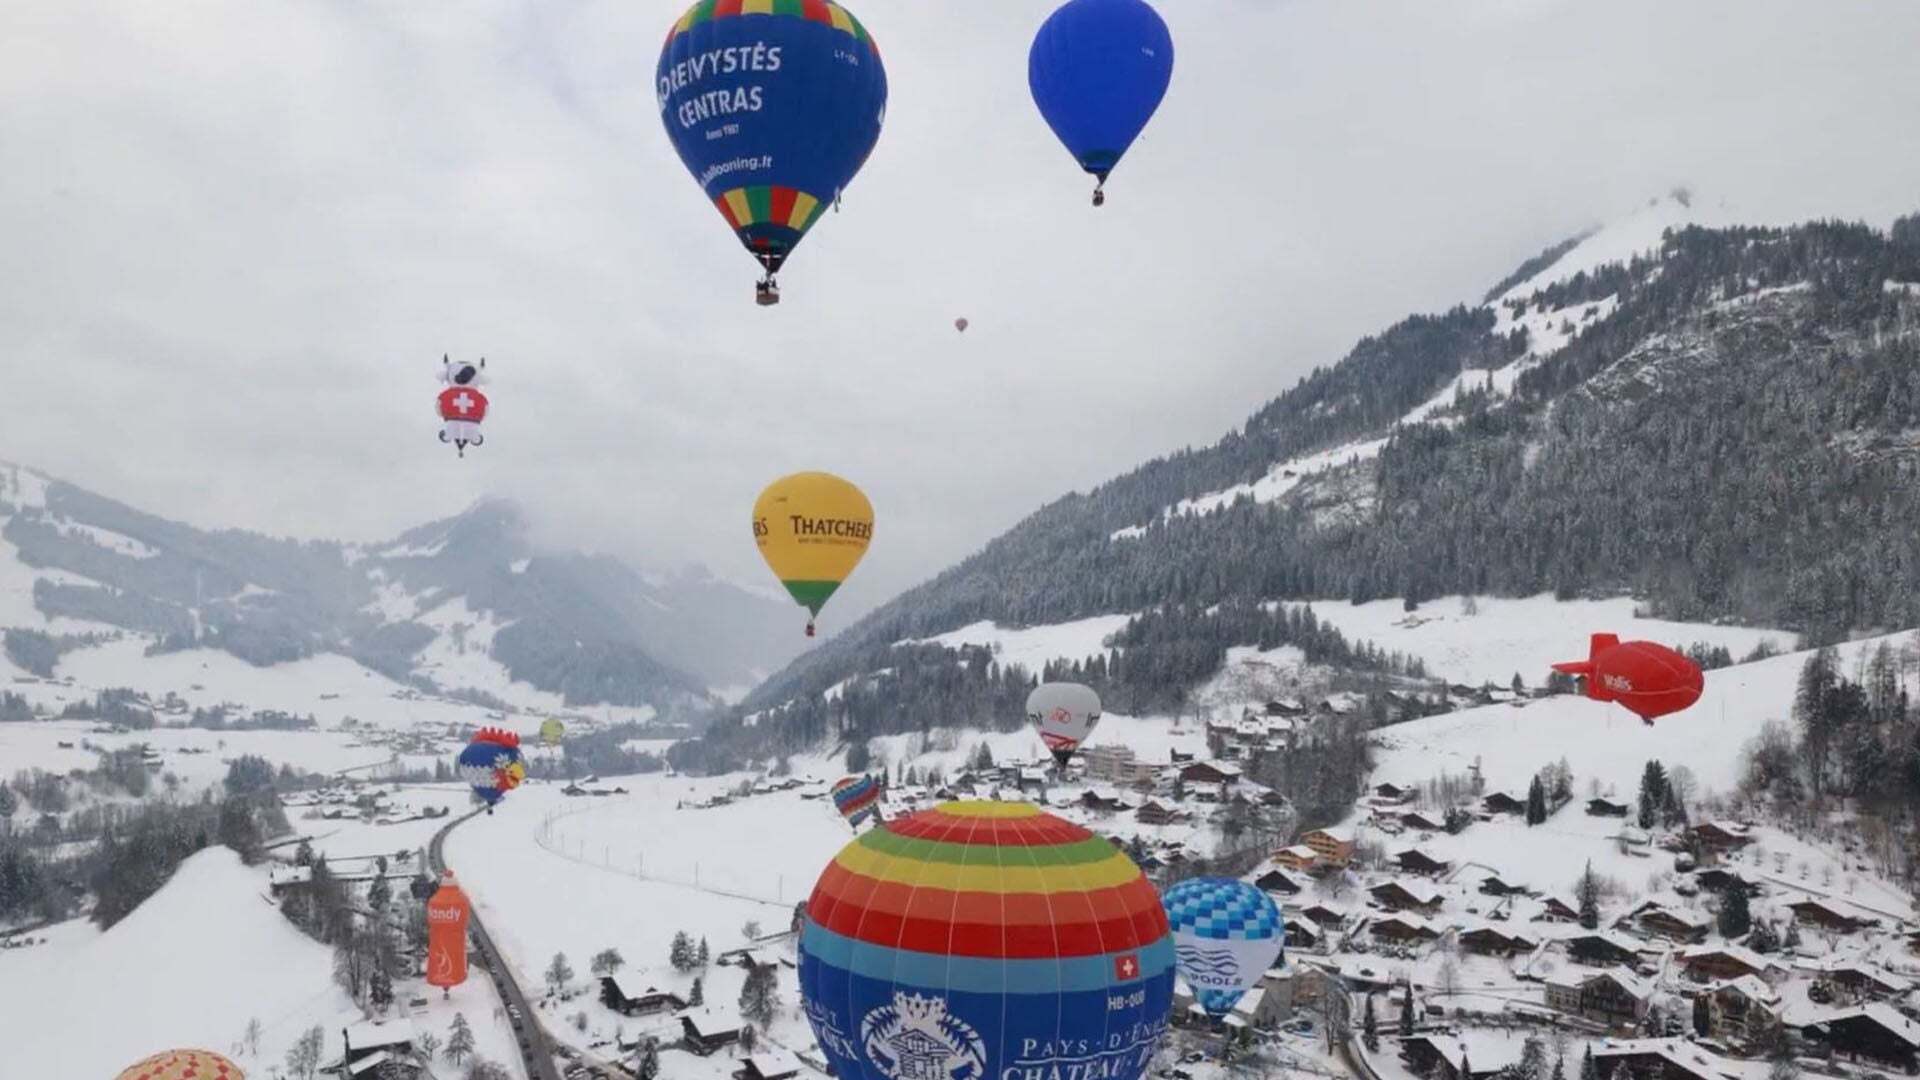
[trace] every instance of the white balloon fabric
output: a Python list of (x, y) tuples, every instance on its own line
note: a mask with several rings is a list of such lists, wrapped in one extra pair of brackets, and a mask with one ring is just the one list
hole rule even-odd
[(1062, 767), (1079, 746), (1091, 735), (1101, 716), (1101, 702), (1096, 692), (1081, 683), (1042, 683), (1030, 693), (1026, 705), (1027, 717)]
[(1177, 970), (1204, 1009), (1213, 1017), (1224, 1017), (1282, 956), (1284, 926), (1277, 906), (1265, 892), (1245, 882), (1233, 879), (1200, 877), (1183, 881), (1166, 890), (1162, 897), (1175, 942)]

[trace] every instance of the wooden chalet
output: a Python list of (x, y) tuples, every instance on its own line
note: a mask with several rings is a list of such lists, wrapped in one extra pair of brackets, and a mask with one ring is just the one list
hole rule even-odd
[(1433, 814), (1423, 810), (1409, 810), (1399, 814), (1399, 821), (1405, 828), (1431, 832), (1440, 832), (1445, 831), (1444, 815)]
[(1452, 867), (1450, 863), (1436, 858), (1415, 846), (1395, 854), (1395, 862), (1401, 871), (1429, 876), (1437, 876), (1446, 872)]
[(1239, 767), (1228, 763), (1205, 761), (1194, 761), (1181, 767), (1179, 775), (1182, 781), (1188, 784), (1214, 784), (1230, 786), (1240, 780), (1242, 773)]
[(1810, 974), (1816, 983), (1822, 984), (1837, 997), (1857, 1001), (1887, 998), (1908, 993), (1915, 987), (1912, 981), (1873, 965), (1850, 959), (1824, 958), (1803, 963), (1798, 966)]
[(681, 1013), (678, 1018), (682, 1027), (684, 1045), (693, 1053), (705, 1056), (738, 1041), (743, 1023), (736, 1008), (720, 1004), (712, 1004)]
[(343, 1045), (343, 1058), (329, 1070), (343, 1077), (418, 1076), (417, 1064), (413, 1059), (415, 1034), (411, 1021), (402, 1018), (383, 1021), (364, 1021), (342, 1029)]
[(1639, 953), (1632, 942), (1608, 931), (1587, 931), (1564, 939), (1564, 943), (1570, 955), (1583, 963), (1599, 965), (1622, 965), (1631, 966), (1638, 963)]
[(1327, 928), (1339, 928), (1345, 925), (1348, 917), (1347, 913), (1320, 903), (1315, 903), (1302, 908), (1299, 913), (1319, 926)]
[(1544, 899), (1541, 913), (1535, 917), (1536, 921), (1577, 922), (1579, 917), (1578, 909), (1560, 896), (1549, 896)]
[(1293, 916), (1287, 916), (1284, 923), (1285, 933), (1285, 946), (1290, 949), (1317, 949), (1326, 938), (1328, 932), (1310, 919)]
[(1279, 894), (1292, 897), (1302, 891), (1304, 883), (1285, 869), (1273, 869), (1257, 878), (1254, 883), (1256, 887), (1266, 892)]
[(1528, 890), (1523, 885), (1506, 881), (1496, 873), (1489, 873), (1480, 880), (1479, 892), (1490, 896), (1501, 897), (1519, 894), (1525, 894)]
[(1321, 858), (1313, 848), (1301, 844), (1287, 847), (1274, 853), (1271, 860), (1280, 867), (1297, 872), (1308, 872), (1317, 868)]
[(1836, 1055), (1854, 1059), (1868, 1059), (1913, 1072), (1916, 1067), (1916, 1053), (1920, 1051), (1920, 1026), (1888, 1005), (1876, 1003), (1840, 1012), (1803, 1028), (1803, 1034), (1809, 1039), (1830, 1047)]
[(1695, 825), (1690, 833), (1706, 847), (1716, 852), (1724, 852), (1745, 847), (1752, 842), (1751, 833), (1745, 826), (1730, 822), (1708, 821)]
[(1709, 1032), (1712, 1036), (1731, 1042), (1755, 1044), (1772, 1031), (1781, 1018), (1781, 998), (1772, 987), (1760, 979), (1748, 976), (1717, 983), (1707, 991), (1707, 1011)]
[(1757, 895), (1761, 890), (1757, 883), (1747, 881), (1738, 871), (1721, 867), (1710, 867), (1698, 871), (1693, 878), (1700, 888), (1710, 892), (1723, 894), (1734, 888), (1739, 888), (1750, 896)]
[(1724, 1080), (1742, 1075), (1735, 1063), (1712, 1054), (1700, 1046), (1679, 1038), (1613, 1040), (1595, 1047), (1593, 1053), (1596, 1069), (1602, 1080)]
[(1189, 819), (1187, 813), (1154, 799), (1147, 799), (1134, 814), (1137, 822), (1149, 825), (1164, 825), (1177, 823)]
[(1699, 942), (1705, 939), (1711, 927), (1711, 921), (1705, 915), (1689, 911), (1658, 907), (1644, 912), (1638, 916), (1638, 925), (1645, 932), (1677, 942)]
[(1353, 856), (1356, 840), (1351, 832), (1345, 829), (1323, 828), (1309, 831), (1301, 836), (1301, 843), (1310, 848), (1327, 864), (1343, 868), (1349, 864)]
[(1401, 1056), (1412, 1074), (1436, 1080), (1491, 1080), (1519, 1063), (1518, 1042), (1495, 1044), (1501, 1048), (1492, 1054), (1482, 1050), (1482, 1060), (1472, 1058), (1467, 1046), (1458, 1037), (1444, 1034), (1419, 1034), (1400, 1040)]
[(1686, 949), (1679, 956), (1680, 963), (1689, 978), (1700, 983), (1720, 982), (1747, 977), (1769, 980), (1780, 976), (1780, 969), (1764, 957), (1743, 946), (1733, 945), (1703, 945)]
[(1373, 795), (1379, 799), (1394, 802), (1404, 802), (1413, 797), (1416, 789), (1388, 782), (1384, 782), (1374, 786)]
[(1484, 955), (1509, 956), (1532, 951), (1537, 945), (1537, 941), (1523, 933), (1491, 925), (1483, 925), (1461, 932), (1458, 937), (1459, 944), (1467, 951)]
[(1441, 935), (1433, 926), (1424, 919), (1417, 916), (1397, 913), (1386, 915), (1373, 921), (1370, 927), (1371, 935), (1378, 940), (1400, 942), (1416, 942), (1437, 940)]
[(601, 1001), (609, 1008), (626, 1016), (631, 1017), (666, 1011), (680, 1011), (686, 1009), (686, 1001), (673, 991), (664, 991), (640, 981), (634, 974), (616, 974), (601, 977)]
[(1429, 885), (1423, 882), (1404, 882), (1397, 880), (1390, 880), (1374, 886), (1368, 890), (1370, 896), (1390, 911), (1416, 910), (1427, 913), (1435, 912), (1442, 903), (1442, 896)]
[(1877, 925), (1878, 921), (1841, 902), (1812, 897), (1789, 904), (1797, 922), (1844, 934), (1852, 933), (1860, 929)]
[(1503, 791), (1495, 791), (1484, 796), (1482, 802), (1483, 809), (1488, 813), (1509, 814), (1524, 814), (1526, 807), (1525, 801)]
[(1603, 797), (1597, 797), (1589, 800), (1586, 807), (1586, 815), (1595, 816), (1627, 817), (1632, 808), (1626, 803)]
[(1577, 981), (1577, 998), (1572, 1009), (1563, 1007), (1570, 1003), (1565, 994), (1566, 982), (1558, 983), (1560, 993), (1555, 996), (1563, 1011), (1620, 1028), (1636, 1027), (1646, 1016), (1655, 992), (1647, 982), (1629, 972), (1609, 970), (1586, 975)]
[(785, 1050), (776, 1050), (753, 1053), (742, 1059), (740, 1068), (731, 1073), (733, 1080), (789, 1080), (801, 1072), (802, 1066), (799, 1060)]

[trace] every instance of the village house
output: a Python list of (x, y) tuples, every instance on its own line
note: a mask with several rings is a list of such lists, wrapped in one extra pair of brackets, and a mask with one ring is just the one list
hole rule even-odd
[(269, 869), (269, 890), (275, 897), (280, 896), (289, 891), (306, 887), (311, 883), (312, 871), (311, 866), (283, 866)]
[(1920, 1026), (1888, 1005), (1876, 1003), (1843, 1011), (1802, 1029), (1808, 1039), (1830, 1046), (1835, 1054), (1853, 1059), (1866, 1058), (1910, 1071), (1914, 1071), (1916, 1051), (1920, 1051)]
[(403, 1069), (398, 1075), (413, 1076), (419, 1073), (413, 1057), (415, 1035), (411, 1021), (402, 1018), (385, 1021), (364, 1021), (343, 1029), (343, 1054), (341, 1060), (327, 1069), (343, 1077), (382, 1077)]
[(1090, 778), (1124, 786), (1132, 786), (1153, 781), (1158, 773), (1158, 766), (1139, 760), (1132, 748), (1122, 744), (1102, 743), (1080, 750), (1080, 758)]
[(1287, 870), (1276, 868), (1268, 871), (1256, 879), (1254, 883), (1257, 888), (1269, 893), (1289, 897), (1296, 895), (1301, 892), (1306, 883)]
[(1586, 813), (1590, 816), (1598, 816), (1627, 817), (1631, 809), (1627, 803), (1604, 797), (1594, 797), (1587, 802)]
[(1441, 935), (1428, 921), (1417, 916), (1397, 913), (1383, 916), (1372, 923), (1370, 929), (1372, 936), (1378, 940), (1406, 943), (1437, 940)]
[(1318, 867), (1320, 856), (1314, 849), (1303, 844), (1298, 844), (1281, 849), (1272, 855), (1272, 861), (1280, 867), (1297, 872), (1310, 872)]
[(1582, 963), (1601, 965), (1616, 965), (1635, 966), (1639, 961), (1639, 955), (1634, 942), (1610, 931), (1587, 931), (1566, 938), (1563, 943), (1569, 954)]
[(1435, 911), (1441, 906), (1442, 896), (1429, 882), (1390, 880), (1374, 886), (1368, 890), (1371, 897), (1390, 911), (1418, 910), (1429, 914)]
[(1723, 893), (1734, 887), (1742, 888), (1749, 896), (1758, 895), (1761, 891), (1757, 884), (1749, 881), (1737, 871), (1721, 867), (1709, 867), (1698, 871), (1695, 875), (1695, 880), (1699, 887), (1710, 892)]
[(1686, 949), (1680, 955), (1680, 963), (1689, 979), (1702, 983), (1719, 982), (1746, 977), (1753, 977), (1768, 982), (1777, 981), (1784, 973), (1777, 965), (1749, 949), (1738, 945), (1702, 945)]
[(1301, 949), (1318, 950), (1326, 938), (1327, 932), (1312, 920), (1294, 916), (1287, 916), (1284, 923), (1285, 931), (1285, 939), (1284, 944), (1287, 949)]
[(1749, 975), (1717, 983), (1707, 991), (1709, 1031), (1712, 1036), (1731, 1042), (1751, 1044), (1756, 1043), (1780, 1021), (1781, 1001), (1777, 991), (1760, 979)]
[(698, 1009), (682, 1012), (678, 1017), (687, 1049), (696, 1054), (706, 1056), (738, 1040), (743, 1023), (736, 1008), (725, 1004), (707, 1004)]
[(802, 1068), (800, 1061), (790, 1053), (782, 1049), (775, 1048), (771, 1050), (761, 1050), (742, 1059), (740, 1068), (732, 1073), (733, 1080), (787, 1080), (798, 1075)]
[(1697, 1045), (1680, 1038), (1613, 1040), (1596, 1047), (1593, 1053), (1596, 1069), (1602, 1080), (1726, 1080), (1746, 1075), (1735, 1062), (1716, 1056)]
[(1429, 876), (1437, 876), (1448, 871), (1452, 867), (1449, 862), (1436, 858), (1416, 847), (1401, 851), (1394, 856), (1396, 863), (1401, 871)]
[(1376, 798), (1385, 801), (1397, 803), (1406, 802), (1414, 796), (1416, 789), (1388, 782), (1384, 782), (1374, 786), (1373, 793)]
[(1345, 868), (1352, 860), (1356, 841), (1351, 831), (1344, 829), (1323, 828), (1309, 831), (1302, 835), (1301, 842), (1315, 852), (1324, 863), (1339, 868)]
[(1461, 947), (1470, 952), (1486, 955), (1508, 956), (1531, 952), (1537, 945), (1537, 941), (1520, 932), (1490, 925), (1482, 925), (1461, 932), (1457, 939)]
[(1681, 909), (1656, 907), (1639, 914), (1638, 925), (1644, 932), (1678, 942), (1698, 942), (1704, 940), (1712, 926), (1711, 919), (1702, 913)]
[(1231, 786), (1241, 778), (1242, 773), (1239, 767), (1230, 763), (1205, 761), (1195, 761), (1181, 767), (1179, 775), (1182, 781), (1187, 785), (1201, 784)]
[(1707, 821), (1694, 826), (1690, 834), (1699, 840), (1702, 845), (1714, 852), (1721, 853), (1742, 848), (1751, 843), (1753, 838), (1746, 826), (1731, 822), (1717, 821)]
[(1836, 1000), (1859, 1002), (1888, 998), (1909, 993), (1914, 987), (1913, 981), (1857, 959), (1822, 958), (1802, 962), (1795, 966), (1806, 972)]
[(1488, 813), (1509, 814), (1523, 814), (1526, 808), (1525, 801), (1503, 791), (1495, 791), (1484, 796), (1482, 802), (1483, 809)]
[(1442, 1034), (1418, 1034), (1401, 1041), (1401, 1055), (1412, 1074), (1436, 1080), (1489, 1080), (1519, 1063), (1520, 1043), (1516, 1040), (1462, 1042), (1462, 1037)]
[(1564, 922), (1577, 922), (1579, 917), (1577, 907), (1560, 896), (1547, 896), (1542, 903), (1542, 911), (1535, 917), (1535, 921)]
[(1489, 873), (1480, 880), (1479, 892), (1490, 896), (1501, 897), (1519, 894), (1525, 894), (1527, 890), (1524, 885), (1506, 881), (1496, 873)]
[(1404, 828), (1430, 832), (1443, 832), (1446, 827), (1443, 815), (1422, 810), (1403, 811), (1399, 816), (1399, 820)]
[(1849, 934), (1863, 928), (1877, 925), (1879, 921), (1840, 901), (1811, 897), (1788, 904), (1798, 922), (1826, 930), (1844, 934)]
[(1336, 929), (1343, 927), (1349, 919), (1349, 913), (1321, 902), (1316, 902), (1300, 908), (1299, 913), (1321, 927)]
[(686, 1002), (676, 993), (664, 991), (640, 981), (635, 973), (616, 974), (601, 977), (601, 1001), (609, 1008), (626, 1016), (631, 1017), (664, 1011), (679, 1011), (686, 1009)]
[(1570, 971), (1546, 980), (1547, 1005), (1557, 1011), (1605, 1023), (1618, 1028), (1632, 1028), (1645, 1018), (1654, 992), (1649, 984), (1633, 974), (1615, 969), (1597, 972)]
[(1142, 824), (1159, 826), (1178, 823), (1189, 819), (1190, 815), (1155, 799), (1147, 799), (1135, 813), (1135, 820)]

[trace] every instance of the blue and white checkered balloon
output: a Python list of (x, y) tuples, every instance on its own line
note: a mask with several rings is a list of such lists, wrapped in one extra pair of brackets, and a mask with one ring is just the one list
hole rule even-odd
[(1226, 1016), (1246, 993), (1283, 957), (1284, 926), (1278, 908), (1265, 892), (1243, 881), (1220, 878), (1195, 878), (1178, 883), (1164, 892), (1162, 898), (1175, 941), (1177, 970), (1204, 1009), (1215, 1018)]

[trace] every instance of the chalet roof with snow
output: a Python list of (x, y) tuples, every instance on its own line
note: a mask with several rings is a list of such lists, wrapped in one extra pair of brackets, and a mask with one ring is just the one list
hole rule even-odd
[(1894, 994), (1906, 993), (1915, 987), (1911, 980), (1856, 958), (1822, 957), (1801, 961), (1794, 966), (1812, 974), (1842, 977), (1851, 976), (1854, 980), (1874, 983), (1885, 993)]
[(1690, 947), (1681, 952), (1680, 957), (1683, 964), (1691, 965), (1698, 961), (1710, 960), (1715, 957), (1725, 957), (1739, 963), (1756, 972), (1762, 972), (1780, 965), (1744, 946), (1732, 944), (1707, 944)]
[(312, 870), (311, 866), (287, 866), (272, 868), (269, 872), (269, 886), (280, 886), (292, 884), (303, 884), (311, 882)]
[(1439, 932), (1429, 920), (1402, 912), (1397, 912), (1383, 915), (1373, 921), (1372, 930), (1377, 933), (1383, 928), (1397, 928), (1402, 931), (1427, 936), (1438, 936)]
[(1913, 1051), (1920, 1051), (1920, 1026), (1886, 1003), (1874, 1003), (1863, 1006), (1836, 1011), (1811, 1027), (1823, 1027), (1831, 1030), (1834, 1026), (1865, 1023), (1880, 1029)]
[(1302, 844), (1297, 844), (1281, 849), (1281, 853), (1297, 859), (1310, 860), (1317, 858), (1317, 854), (1312, 848)]
[(1443, 895), (1431, 883), (1420, 880), (1393, 879), (1371, 887), (1368, 892), (1381, 900), (1410, 902), (1421, 907), (1431, 907), (1440, 903)]
[(411, 1021), (404, 1018), (382, 1021), (363, 1021), (347, 1028), (344, 1033), (345, 1041), (350, 1052), (409, 1046), (414, 1042), (415, 1034)]
[(1350, 844), (1354, 842), (1355, 835), (1352, 829), (1343, 827), (1326, 827), (1308, 831), (1304, 836), (1321, 835), (1338, 844)]
[(1710, 984), (1709, 991), (1716, 994), (1725, 991), (1734, 992), (1754, 1002), (1776, 1008), (1781, 1000), (1779, 993), (1765, 981), (1753, 975), (1744, 975), (1739, 977)]
[(630, 971), (623, 973), (616, 973), (603, 977), (624, 1000), (636, 1002), (650, 999), (663, 1000), (669, 998), (680, 1000), (679, 995), (671, 991), (663, 990), (645, 981), (637, 972)]
[(747, 1080), (778, 1080), (798, 1074), (802, 1067), (801, 1062), (790, 1052), (776, 1047), (755, 1052), (743, 1059), (740, 1072), (736, 1074)]
[(1820, 897), (1807, 897), (1787, 905), (1796, 915), (1816, 922), (1865, 926), (1877, 925), (1879, 920), (1870, 914), (1842, 900)]
[(706, 1004), (683, 1011), (675, 1016), (699, 1038), (706, 1039), (737, 1033), (744, 1023), (736, 1006), (721, 1002)]
[(1593, 1056), (1597, 1062), (1622, 1059), (1644, 1058), (1659, 1059), (1669, 1067), (1666, 1074), (1669, 1078), (1686, 1077), (1690, 1080), (1724, 1080), (1751, 1075), (1743, 1066), (1747, 1063), (1722, 1058), (1683, 1038), (1608, 1040), (1593, 1047)]

